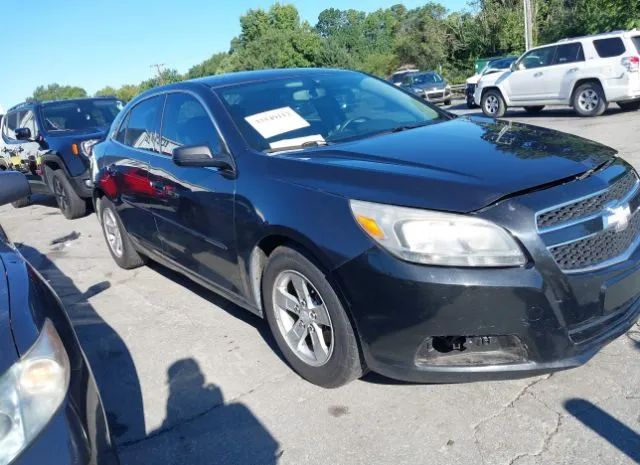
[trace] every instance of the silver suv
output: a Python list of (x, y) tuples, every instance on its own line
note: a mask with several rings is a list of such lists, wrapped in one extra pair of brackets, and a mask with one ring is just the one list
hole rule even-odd
[(509, 106), (524, 107), (528, 113), (537, 113), (547, 105), (570, 105), (580, 116), (598, 116), (605, 112), (609, 103), (614, 102), (624, 110), (634, 111), (640, 109), (640, 30), (631, 30), (567, 39), (529, 50), (514, 63), (509, 71), (484, 76), (480, 79), (473, 98), (486, 115), (492, 117), (502, 117)]

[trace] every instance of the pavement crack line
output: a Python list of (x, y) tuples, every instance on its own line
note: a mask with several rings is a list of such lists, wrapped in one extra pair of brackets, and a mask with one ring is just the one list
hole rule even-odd
[(549, 448), (553, 439), (558, 433), (561, 427), (563, 422), (564, 416), (556, 412), (554, 412), (556, 415), (556, 422), (555, 426), (552, 431), (547, 434), (543, 442), (542, 446), (540, 450), (532, 454), (528, 453), (519, 454), (510, 461), (508, 465), (513, 465), (521, 459), (525, 457), (536, 457), (540, 456), (549, 450)]
[[(486, 464), (486, 461), (480, 445), (478, 434), (480, 427), (486, 423), (500, 416), (522, 398), (528, 391), (539, 383), (547, 380), (553, 376), (553, 373), (540, 377), (527, 384), (519, 391), (513, 399), (493, 414), (481, 420), (473, 426), (473, 435), (474, 443), (481, 460), (481, 464)], [(556, 414), (558, 415), (556, 411), (551, 410)]]

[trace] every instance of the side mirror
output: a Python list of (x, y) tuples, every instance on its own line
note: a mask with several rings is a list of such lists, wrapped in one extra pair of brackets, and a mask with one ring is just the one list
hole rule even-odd
[(15, 171), (2, 171), (0, 174), (0, 205), (2, 205), (22, 199), (31, 195), (31, 189), (28, 180), (22, 173)]
[(184, 146), (175, 148), (172, 153), (172, 160), (176, 165), (184, 167), (212, 167), (227, 170), (233, 169), (233, 165), (229, 155), (225, 154), (213, 154), (207, 145), (196, 145), (194, 146)]
[(513, 72), (517, 70), (517, 64), (518, 63), (514, 62), (510, 65), (510, 71)]
[(29, 128), (17, 128), (14, 132), (17, 140), (29, 140), (33, 137)]

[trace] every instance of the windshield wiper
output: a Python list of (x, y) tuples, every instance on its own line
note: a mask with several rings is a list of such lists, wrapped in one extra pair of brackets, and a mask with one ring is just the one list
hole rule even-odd
[(438, 118), (433, 120), (420, 122), (420, 123), (409, 124), (381, 130), (359, 135), (336, 139), (333, 139), (329, 142), (333, 143), (340, 142), (345, 142), (357, 140), (365, 139), (381, 135), (396, 133), (404, 131), (418, 128), (434, 124), (441, 119)]
[(316, 140), (314, 141), (308, 141), (301, 144), (294, 145), (274, 148), (271, 148), (264, 151), (266, 153), (273, 153), (287, 151), (301, 150), (309, 148), (320, 147), (329, 145), (329, 142), (325, 141)]

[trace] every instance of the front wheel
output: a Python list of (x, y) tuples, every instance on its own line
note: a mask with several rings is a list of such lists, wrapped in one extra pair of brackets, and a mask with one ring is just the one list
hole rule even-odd
[(262, 279), (262, 293), (267, 321), (279, 347), (287, 361), (298, 374), (310, 382), (323, 387), (332, 388), (344, 385), (361, 376), (365, 370), (354, 331), (343, 305), (323, 272), (300, 252), (288, 247), (278, 247), (270, 256)]
[(485, 92), (482, 97), (481, 104), (482, 110), (485, 115), (492, 118), (499, 118), (505, 115), (507, 107), (503, 97), (499, 91), (491, 89)]
[(636, 111), (640, 109), (640, 100), (636, 100), (638, 101), (622, 102), (618, 102), (617, 105), (624, 111)]
[(77, 219), (87, 214), (87, 206), (86, 201), (77, 194), (65, 174), (62, 170), (56, 170), (52, 172), (51, 188), (55, 197), (60, 210), (67, 219)]
[(579, 86), (574, 93), (573, 100), (573, 107), (580, 116), (586, 117), (601, 116), (606, 110), (608, 105), (605, 98), (602, 88), (598, 83), (593, 82), (589, 82)]
[(32, 197), (28, 196), (10, 203), (15, 208), (20, 209), (18, 208), (23, 208), (30, 205), (31, 203), (31, 198)]

